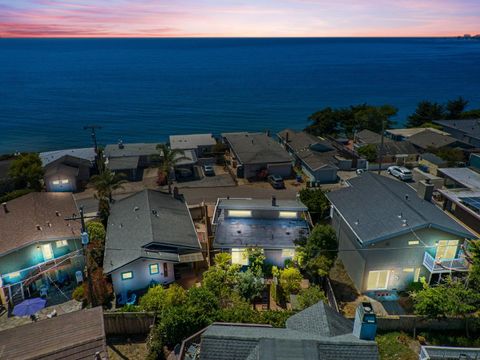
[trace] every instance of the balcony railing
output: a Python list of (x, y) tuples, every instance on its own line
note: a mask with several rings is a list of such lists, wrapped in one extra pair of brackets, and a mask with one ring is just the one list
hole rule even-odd
[(461, 257), (456, 258), (452, 259), (436, 259), (431, 255), (427, 252), (424, 253), (423, 265), (432, 273), (444, 273), (454, 271), (468, 271), (468, 263), (465, 258)]

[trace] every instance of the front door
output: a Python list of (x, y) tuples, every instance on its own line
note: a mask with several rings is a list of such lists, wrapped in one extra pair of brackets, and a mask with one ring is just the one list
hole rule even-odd
[(390, 270), (381, 270), (379, 271), (370, 271), (368, 277), (367, 286), (367, 290), (384, 290), (388, 288), (388, 283)]

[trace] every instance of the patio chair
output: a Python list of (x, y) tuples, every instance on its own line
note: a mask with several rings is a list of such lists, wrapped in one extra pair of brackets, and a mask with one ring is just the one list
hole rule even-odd
[(127, 305), (134, 305), (136, 301), (137, 297), (138, 296), (134, 293), (132, 293), (128, 298), (126, 304)]

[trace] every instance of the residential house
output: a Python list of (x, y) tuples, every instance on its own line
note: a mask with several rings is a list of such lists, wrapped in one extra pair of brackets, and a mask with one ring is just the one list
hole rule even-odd
[(214, 213), (213, 223), (214, 237), (213, 248), (218, 251), (225, 251), (231, 253), (233, 263), (248, 265), (248, 258), (246, 250), (250, 248), (258, 248), (263, 249), (267, 262), (283, 268), (286, 259), (292, 259), (295, 253), (295, 240), (308, 236), (309, 228), (307, 207), (298, 200), (278, 200), (272, 196), (272, 200), (260, 199), (218, 199)]
[(447, 147), (448, 148), (460, 148), (467, 149), (472, 147), (467, 144), (462, 142), (455, 138), (451, 136), (442, 134), (434, 131), (429, 130), (425, 130), (409, 137), (407, 141), (413, 145), (417, 148), (419, 152), (429, 152), (432, 150), (436, 150)]
[[(181, 359), (199, 359), (197, 354), (201, 354), (201, 360), (312, 360), (316, 359), (343, 360), (351, 359), (364, 360), (374, 360), (379, 359), (378, 347), (374, 340), (376, 329), (376, 315), (371, 311), (362, 311), (364, 316), (356, 318), (354, 322), (345, 318), (321, 301), (287, 319), (285, 328), (274, 328), (269, 325), (224, 323), (213, 323), (192, 339), (185, 340), (182, 345)], [(368, 310), (371, 304), (367, 303), (361, 305)]]
[(461, 120), (438, 120), (433, 122), (443, 127), (444, 131), (448, 132), (451, 136), (464, 143), (466, 143), (476, 148), (480, 148), (480, 119), (465, 119)]
[(422, 171), (423, 170), (435, 176), (436, 176), (439, 168), (443, 168), (448, 166), (448, 161), (445, 160), (432, 153), (424, 153), (419, 156), (419, 160), (418, 162), (420, 167), (423, 167)]
[(144, 289), (153, 284), (166, 284), (175, 281), (175, 271), (183, 269), (193, 269), (193, 263), (203, 261), (202, 248), (197, 236), (191, 216), (185, 202), (168, 194), (151, 190), (144, 190), (113, 203), (108, 221), (104, 261), (104, 272), (111, 276), (114, 289), (116, 294), (125, 297), (129, 291), (136, 291)]
[(31, 324), (23, 325), (0, 331), (0, 358), (7, 360), (38, 360), (42, 359), (71, 360), (82, 360), (86, 359), (99, 360), (104, 360), (108, 359), (103, 312), (102, 307), (88, 309), (72, 312), (48, 319), (41, 320)]
[(0, 297), (3, 304), (9, 303), (14, 304), (30, 296), (42, 294), (48, 296), (49, 292), (57, 289), (51, 285), (54, 281), (61, 285), (74, 284), (78, 281), (77, 272), (82, 273), (84, 264), (82, 250), (80, 227), (79, 222), (65, 220), (64, 218), (77, 212), (75, 202), (71, 193), (31, 193), (2, 204), (0, 211)]
[(133, 143), (125, 144), (121, 141), (117, 144), (111, 144), (106, 146), (104, 150), (105, 161), (107, 168), (116, 173), (124, 173), (130, 181), (138, 181), (142, 179), (144, 169), (159, 164), (161, 160), (161, 155), (157, 147), (158, 143)]
[(412, 281), (418, 281), (421, 276), (425, 276), (427, 280), (437, 279), (442, 275), (457, 271), (468, 271), (468, 264), (463, 255), (462, 246), (466, 239), (476, 238), (471, 232), (454, 220), (431, 202), (434, 185), (420, 181), (418, 192), (403, 182), (387, 177), (368, 172), (348, 181), (348, 187), (325, 194), (331, 203), (331, 224), (336, 232), (339, 243), (339, 257), (358, 290), (362, 292), (381, 290), (404, 290)]
[(247, 179), (259, 177), (264, 177), (271, 174), (286, 177), (290, 177), (292, 173), (292, 159), (282, 146), (265, 133), (257, 133), (240, 132), (236, 133), (226, 133), (222, 134), (222, 138), (230, 150), (232, 166), (237, 169), (237, 177)]
[(89, 180), (92, 169), (95, 165), (96, 154), (94, 148), (81, 148), (77, 149), (69, 149), (44, 152), (39, 154), (45, 172), (44, 176), (44, 180), (47, 191), (52, 192), (74, 192), (81, 189)]
[(450, 135), (446, 132), (442, 131), (435, 128), (404, 128), (400, 129), (389, 129), (385, 130), (385, 135), (389, 138), (393, 140), (399, 141), (403, 141), (407, 140), (412, 136), (425, 131), (429, 131), (437, 133), (443, 135)]
[(201, 158), (213, 152), (213, 148), (216, 144), (216, 140), (211, 133), (207, 134), (202, 134), (180, 135), (170, 135), (169, 140), (171, 149), (186, 150), (193, 150), (198, 158)]
[[(407, 142), (399, 141), (394, 141), (384, 136), (382, 149), (382, 138), (380, 134), (367, 130), (363, 130), (355, 134), (353, 145), (353, 150), (358, 153), (358, 150), (363, 147), (369, 145), (375, 146), (377, 154), (382, 154), (382, 164), (392, 164), (403, 165), (416, 162), (418, 157), (418, 152), (412, 145)], [(375, 162), (380, 162), (380, 157), (378, 156)]]
[(321, 140), (314, 136), (305, 132), (299, 132), (289, 129), (285, 129), (277, 134), (279, 141), (294, 158), (297, 165), (301, 167), (303, 172), (308, 176), (310, 181), (322, 183), (331, 183), (337, 181), (338, 161), (336, 157), (337, 152), (330, 142), (325, 140)]
[(478, 170), (479, 172), (480, 170), (480, 153), (471, 153), (469, 159), (469, 165), (473, 168)]
[(445, 168), (439, 170), (439, 176), (443, 177), (444, 181), (444, 188), (439, 189), (443, 202), (443, 208), (472, 229), (480, 234), (480, 173), (468, 168)]

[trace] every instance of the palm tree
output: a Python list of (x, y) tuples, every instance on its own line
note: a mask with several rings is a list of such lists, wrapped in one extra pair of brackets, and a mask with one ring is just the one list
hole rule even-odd
[(118, 174), (113, 172), (109, 169), (103, 169), (105, 170), (98, 175), (92, 176), (91, 180), (97, 192), (95, 196), (98, 199), (108, 199), (109, 203), (113, 202), (112, 194), (115, 190), (123, 188), (123, 184), (126, 183), (125, 176), (124, 174), (118, 173)]
[(184, 151), (179, 149), (172, 149), (165, 144), (158, 144), (156, 148), (160, 151), (160, 156), (162, 159), (162, 164), (160, 169), (165, 175), (167, 179), (168, 189), (169, 193), (173, 192), (171, 188), (172, 183), (170, 175), (178, 161), (187, 159), (185, 156)]

